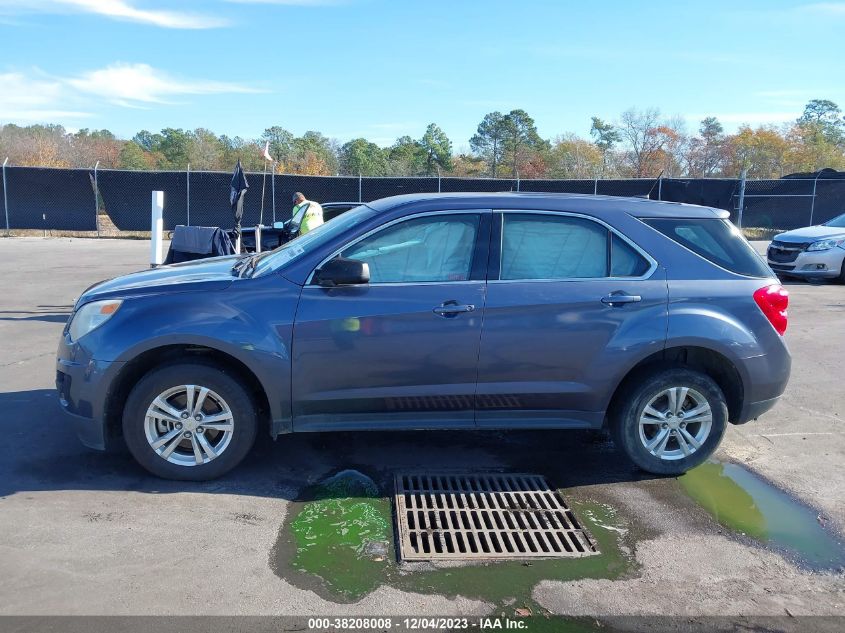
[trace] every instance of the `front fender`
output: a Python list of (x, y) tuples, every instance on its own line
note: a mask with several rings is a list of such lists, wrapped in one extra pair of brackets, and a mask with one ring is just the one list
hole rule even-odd
[(103, 361), (129, 362), (148, 351), (171, 345), (191, 345), (207, 347), (228, 355), (243, 363), (258, 379), (268, 398), (275, 429), (283, 430), (289, 424), (291, 413), (290, 389), (291, 381), (291, 342), (293, 322), (301, 288), (277, 275), (262, 278), (240, 280), (219, 292), (161, 294), (139, 297), (128, 297), (113, 318), (81, 340), (93, 358)]

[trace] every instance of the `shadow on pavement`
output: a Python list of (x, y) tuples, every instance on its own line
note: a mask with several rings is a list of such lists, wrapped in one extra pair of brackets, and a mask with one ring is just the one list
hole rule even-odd
[(54, 323), (66, 323), (71, 313), (73, 306), (69, 305), (40, 305), (34, 310), (10, 310), (0, 311), (0, 321), (38, 321)]
[(219, 480), (202, 483), (166, 481), (152, 476), (138, 466), (125, 449), (107, 453), (88, 450), (78, 442), (70, 422), (61, 411), (53, 389), (0, 393), (0, 424), (5, 440), (0, 446), (0, 497), (27, 491), (62, 490), (84, 490), (131, 491), (161, 494), (185, 491), (263, 496), (295, 500), (302, 490), (332, 472), (348, 468), (359, 469), (386, 486), (393, 472), (402, 470), (497, 471), (536, 473), (546, 476), (553, 486), (562, 488), (654, 478), (632, 466), (602, 433), (579, 431), (436, 431), (305, 433), (283, 436), (274, 441), (262, 432), (252, 452), (241, 466)]

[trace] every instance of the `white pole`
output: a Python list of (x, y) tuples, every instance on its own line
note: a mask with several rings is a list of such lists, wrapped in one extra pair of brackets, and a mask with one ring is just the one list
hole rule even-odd
[(100, 160), (97, 160), (94, 169), (94, 184), (95, 206), (95, 225), (97, 233), (97, 237), (100, 237), (99, 208), (99, 204), (98, 181), (98, 177), (97, 173)]
[(263, 162), (264, 164), (262, 184), (262, 190), (261, 209), (260, 214), (259, 225), (263, 225), (263, 218), (265, 195), (266, 186), (267, 162), (266, 158)]
[(276, 213), (275, 190), (275, 162), (271, 163), (272, 167), (271, 183), (272, 201), (272, 215), (273, 225), (275, 225), (276, 219)]
[(186, 225), (190, 226), (190, 168), (190, 163), (187, 164), (186, 179)]
[(164, 191), (152, 191), (151, 204), (151, 254), (150, 263), (152, 269), (163, 263), (163, 217), (164, 195)]
[(2, 168), (2, 175), (4, 198), (4, 205), (6, 225), (6, 237), (10, 236), (10, 228), (9, 219), (7, 190), (6, 171), (6, 167), (9, 159), (6, 157), (3, 163)]
[(255, 250), (256, 254), (261, 252), (261, 238), (262, 226), (260, 223), (255, 229), (255, 242), (256, 246)]

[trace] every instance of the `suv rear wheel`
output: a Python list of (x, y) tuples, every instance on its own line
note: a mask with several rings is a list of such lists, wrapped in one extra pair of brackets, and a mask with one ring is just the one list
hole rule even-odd
[(130, 394), (123, 412), (123, 430), (126, 443), (131, 453), (142, 466), (157, 476), (170, 479), (201, 481), (219, 477), (240, 463), (252, 446), (256, 437), (257, 421), (253, 400), (242, 383), (219, 367), (198, 363), (182, 363), (153, 370), (141, 379)]
[(635, 464), (647, 472), (666, 475), (679, 475), (702, 463), (715, 451), (726, 429), (728, 414), (725, 397), (718, 385), (707, 375), (690, 369), (676, 368), (657, 372), (626, 388), (618, 400), (618, 405), (611, 415), (611, 431), (615, 442)]

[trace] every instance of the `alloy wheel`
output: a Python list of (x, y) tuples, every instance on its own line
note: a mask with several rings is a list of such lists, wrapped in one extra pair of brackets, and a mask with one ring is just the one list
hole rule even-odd
[(219, 457), (227, 448), (231, 442), (234, 430), (234, 418), (230, 407), (220, 395), (204, 386), (194, 385), (182, 385), (170, 388), (159, 394), (148, 407), (145, 418), (145, 435), (150, 446), (162, 459), (180, 466), (195, 466), (205, 464)]
[(639, 420), (639, 437), (642, 444), (651, 455), (663, 460), (676, 460), (688, 457), (701, 448), (709, 436), (713, 420), (711, 407), (706, 398), (693, 388), (676, 386), (664, 389), (650, 399), (641, 413)]

